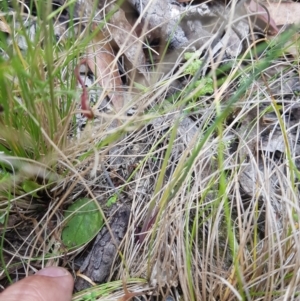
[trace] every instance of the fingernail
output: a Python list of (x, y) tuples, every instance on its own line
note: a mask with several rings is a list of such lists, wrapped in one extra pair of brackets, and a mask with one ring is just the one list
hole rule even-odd
[(58, 267), (47, 267), (37, 272), (35, 275), (39, 275), (51, 277), (60, 277), (68, 275), (69, 273), (66, 269)]

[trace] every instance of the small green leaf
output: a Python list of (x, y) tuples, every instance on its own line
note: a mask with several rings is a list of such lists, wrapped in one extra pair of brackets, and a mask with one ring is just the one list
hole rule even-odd
[(112, 205), (116, 203), (118, 198), (117, 195), (112, 195), (114, 196), (111, 196), (108, 200), (106, 204), (107, 207), (111, 207)]
[(293, 218), (295, 222), (299, 222), (299, 218), (298, 214), (294, 213), (293, 214)]
[[(262, 112), (262, 116), (263, 115), (274, 112), (275, 111), (273, 106), (271, 105), (267, 106)], [(283, 108), (283, 106), (279, 105), (277, 106), (278, 110), (282, 110)]]
[(6, 181), (11, 179), (11, 177), (10, 173), (6, 172), (2, 172), (1, 170), (0, 175), (0, 183), (2, 183)]
[(22, 184), (22, 188), (26, 193), (30, 193), (32, 196), (37, 198), (40, 196), (38, 196), (36, 191), (33, 191), (38, 189), (42, 187), (41, 186), (35, 182), (30, 180), (25, 180)]
[(202, 86), (202, 87), (197, 93), (196, 97), (198, 97), (203, 96), (208, 94), (212, 94), (214, 93), (214, 89), (213, 82), (212, 78), (208, 77), (201, 79), (197, 81), (196, 82), (196, 86)]
[(193, 58), (191, 57), (195, 57), (196, 59), (201, 56), (201, 54), (202, 52), (197, 51), (195, 52), (188, 52), (184, 53), (184, 60), (188, 61), (189, 60)]
[(138, 89), (143, 92), (147, 92), (147, 87), (139, 83), (135, 82), (133, 82), (134, 87)]
[(92, 200), (85, 198), (78, 200), (69, 207), (65, 214), (65, 218), (68, 220), (62, 232), (62, 240), (65, 246), (69, 248), (75, 248), (80, 246), (91, 240), (91, 239), (97, 235), (103, 224), (103, 219), (101, 214), (96, 204)]
[(2, 224), (2, 226), (5, 222), (5, 217), (7, 213), (8, 212), (4, 212), (4, 214), (0, 215), (0, 224)]
[(198, 59), (195, 60), (189, 64), (185, 70), (184, 71), (185, 74), (195, 75), (200, 68), (202, 64), (202, 61)]
[[(195, 56), (195, 53), (191, 53), (187, 52), (188, 53), (184, 53), (184, 58), (186, 61), (190, 61), (189, 64), (184, 71), (185, 74), (194, 75), (195, 75), (200, 68), (201, 68), (202, 64), (202, 60), (197, 58), (197, 56)], [(192, 60), (192, 57), (194, 57), (196, 58)]]
[(187, 52), (185, 53), (184, 54), (184, 58), (187, 62), (187, 60), (191, 59), (194, 54), (195, 53)]

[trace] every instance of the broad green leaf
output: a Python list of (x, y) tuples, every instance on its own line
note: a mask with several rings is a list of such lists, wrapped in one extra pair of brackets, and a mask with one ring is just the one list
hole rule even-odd
[(80, 246), (91, 240), (91, 239), (97, 235), (103, 224), (103, 219), (101, 213), (98, 208), (96, 204), (92, 200), (85, 198), (78, 200), (69, 207), (65, 214), (65, 218), (68, 220), (62, 232), (62, 240), (65, 246), (69, 248), (75, 248)]

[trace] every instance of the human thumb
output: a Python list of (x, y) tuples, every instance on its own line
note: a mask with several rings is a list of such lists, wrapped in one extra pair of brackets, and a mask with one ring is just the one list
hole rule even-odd
[(27, 301), (70, 301), (72, 297), (72, 294), (74, 282), (72, 277), (70, 273), (66, 270), (62, 268), (56, 267), (49, 267), (39, 271), (34, 275), (25, 278), (9, 287), (0, 294), (0, 301), (20, 301), (18, 300)]

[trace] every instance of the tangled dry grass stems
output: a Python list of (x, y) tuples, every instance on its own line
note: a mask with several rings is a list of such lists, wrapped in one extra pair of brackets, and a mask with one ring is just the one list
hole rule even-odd
[[(1, 95), (0, 161), (2, 174), (0, 181), (1, 263), (0, 278), (3, 286), (44, 266), (61, 264), (76, 274), (78, 270), (78, 259), (87, 245), (68, 251), (61, 242), (61, 232), (65, 224), (64, 213), (68, 205), (80, 197), (87, 196), (97, 203), (109, 226), (109, 209), (105, 207), (109, 198), (117, 194), (117, 206), (131, 205), (130, 222), (106, 283), (74, 295), (74, 300), (122, 300), (124, 283), (137, 300), (171, 297), (175, 300), (297, 300), (299, 296), (299, 164), (299, 96), (285, 91), (290, 79), (299, 79), (298, 56), (292, 61), (281, 52), (289, 36), (280, 36), (272, 46), (266, 46), (258, 61), (254, 54), (247, 59), (233, 59), (230, 63), (232, 67), (219, 84), (220, 77), (211, 57), (207, 60), (215, 91), (212, 95), (198, 97), (195, 102), (193, 97), (202, 87), (192, 88), (193, 77), (187, 78), (184, 72), (193, 59), (182, 64), (182, 53), (168, 54), (173, 66), (163, 60), (150, 68), (148, 86), (143, 86), (134, 73), (135, 69), (125, 71), (130, 83), (121, 93), (128, 100), (121, 111), (112, 113), (108, 103), (103, 106), (103, 100), (112, 90), (108, 87), (96, 88), (97, 75), (91, 89), (98, 95), (93, 108), (103, 107), (95, 111), (96, 118), (82, 129), (78, 128), (79, 108), (73, 103), (78, 97), (72, 72), (83, 51), (93, 38), (86, 32), (61, 53), (61, 39), (56, 43), (45, 40), (44, 48), (35, 49), (28, 47), (26, 54), (21, 54), (16, 46), (8, 61), (1, 60), (1, 68), (8, 67), (9, 71), (0, 75)], [(125, 46), (111, 62), (107, 70), (115, 70), (120, 56), (126, 52)], [(215, 40), (213, 36), (198, 52), (204, 52), (207, 46)], [(106, 42), (94, 44), (100, 53)], [(28, 189), (25, 184), (28, 179), (37, 185)], [(133, 106), (136, 112), (131, 116), (124, 114)], [(41, 27), (40, 37), (47, 32), (45, 27)]]

